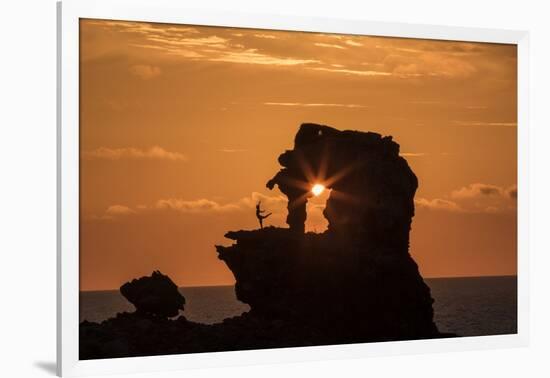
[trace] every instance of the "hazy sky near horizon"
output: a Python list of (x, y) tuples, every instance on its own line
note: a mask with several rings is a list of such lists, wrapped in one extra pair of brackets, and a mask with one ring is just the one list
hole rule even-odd
[[(231, 243), (222, 235), (231, 230), (258, 228), (253, 206), (259, 198), (272, 215), (266, 224), (286, 227), (286, 198), (278, 190), (268, 191), (264, 185), (280, 168), (276, 158), (286, 149), (292, 149), (294, 135), (302, 122), (322, 123), (341, 129), (372, 131), (393, 136), (419, 179), (410, 250), (425, 277), (516, 274), (517, 215), (517, 48), (513, 45), (422, 40), (96, 20), (80, 20), (80, 122), (81, 154), (80, 275), (82, 291), (118, 288), (125, 281), (160, 270), (182, 286), (233, 284), (233, 275), (217, 257), (214, 245)], [(307, 230), (322, 231), (327, 225), (321, 214), (327, 191), (308, 206)]]

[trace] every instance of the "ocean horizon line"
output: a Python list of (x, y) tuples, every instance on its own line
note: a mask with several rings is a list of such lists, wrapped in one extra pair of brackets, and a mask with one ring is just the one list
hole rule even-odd
[[(517, 277), (517, 274), (510, 274), (506, 275), (493, 275), (471, 276), (442, 276), (426, 277), (422, 277), (426, 280), (449, 279), (455, 279), (492, 278)], [(200, 288), (206, 288), (227, 287), (231, 287), (235, 284), (224, 284), (222, 285), (199, 285), (181, 286), (177, 287), (181, 289)], [(111, 291), (119, 291), (119, 288), (113, 288), (111, 289), (99, 289), (83, 290), (79, 290), (79, 293), (108, 292)]]

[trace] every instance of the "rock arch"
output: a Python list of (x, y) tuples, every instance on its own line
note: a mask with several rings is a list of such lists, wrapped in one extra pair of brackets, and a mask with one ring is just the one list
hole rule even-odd
[(408, 237), (412, 218), (414, 214), (414, 197), (418, 184), (417, 178), (409, 167), (405, 159), (399, 156), (399, 145), (393, 141), (391, 136), (383, 137), (379, 134), (370, 132), (342, 131), (323, 125), (307, 123), (301, 125), (294, 142), (294, 149), (285, 151), (278, 159), (283, 168), (266, 184), (271, 190), (276, 185), (288, 198), (288, 210), (287, 223), (292, 231), (303, 233), (305, 228), (307, 199), (312, 195), (309, 191), (312, 184), (311, 180), (319, 178), (327, 188), (332, 189), (324, 214), (329, 223), (328, 233), (351, 235), (355, 239), (374, 239), (388, 243), (408, 246)]

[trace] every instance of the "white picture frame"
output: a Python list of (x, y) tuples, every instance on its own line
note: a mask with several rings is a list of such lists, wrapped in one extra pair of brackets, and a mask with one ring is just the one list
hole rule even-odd
[[(351, 20), (205, 10), (186, 8), (179, 0), (65, 0), (58, 4), (58, 76), (57, 193), (58, 199), (57, 234), (57, 310), (57, 371), (60, 376), (71, 376), (176, 370), (189, 368), (231, 366), (253, 364), (364, 357), (373, 356), (472, 350), (524, 346), (528, 345), (528, 301), (528, 223), (529, 219), (528, 134), (528, 98), (529, 34), (524, 31), (501, 30), (390, 23), (371, 22), (355, 19)], [(517, 44), (518, 48), (518, 309), (517, 334), (507, 335), (325, 346), (143, 357), (79, 361), (79, 94), (79, 22), (81, 18), (104, 19), (250, 28), (432, 39)]]

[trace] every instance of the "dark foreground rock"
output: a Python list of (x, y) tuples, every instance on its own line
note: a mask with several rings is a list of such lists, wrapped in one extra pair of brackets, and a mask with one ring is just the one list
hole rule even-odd
[(247, 313), (234, 318), (226, 319), (221, 323), (209, 325), (187, 321), (183, 316), (173, 319), (154, 317), (136, 313), (122, 313), (99, 324), (85, 321), (80, 324), (80, 359), (94, 359), (192, 353), (243, 350), (332, 344), (328, 339), (319, 337), (319, 331), (313, 327), (305, 327), (271, 318), (264, 318)]
[[(249, 312), (218, 324), (208, 325), (189, 322), (183, 317), (168, 320), (184, 303), (176, 296), (140, 283), (151, 282), (149, 278), (131, 282), (131, 295), (124, 294), (140, 310), (133, 314), (121, 314), (100, 324), (84, 322), (80, 326), (80, 358), (85, 359), (220, 351), (434, 338), (454, 336), (440, 333), (433, 321), (433, 299), (419, 272), (417, 265), (409, 253), (409, 234), (414, 213), (414, 196), (418, 185), (416, 177), (405, 160), (399, 156), (399, 145), (389, 137), (353, 131), (340, 131), (323, 125), (303, 124), (296, 135), (294, 149), (284, 152), (278, 159), (283, 168), (267, 183), (268, 188), (278, 187), (288, 198), (288, 228), (267, 227), (259, 230), (228, 232), (225, 236), (235, 242), (232, 246), (216, 246), (220, 259), (225, 262), (236, 278), (236, 297), (252, 307)], [(314, 183), (320, 183), (332, 190), (324, 212), (330, 225), (324, 234), (305, 233), (306, 205)]]
[[(149, 316), (137, 313), (120, 313), (115, 317), (100, 323), (93, 323), (85, 321), (80, 324), (80, 360), (147, 356), (228, 351), (313, 346), (409, 339), (404, 337), (396, 338), (381, 337), (375, 338), (366, 338), (359, 335), (346, 335), (328, 334), (316, 324), (303, 324), (258, 316), (249, 312), (237, 317), (226, 319), (221, 323), (209, 325), (187, 321), (183, 316), (173, 319)], [(449, 337), (455, 335), (447, 334), (440, 334), (432, 337)], [(327, 323), (326, 328), (331, 330), (331, 325)]]

